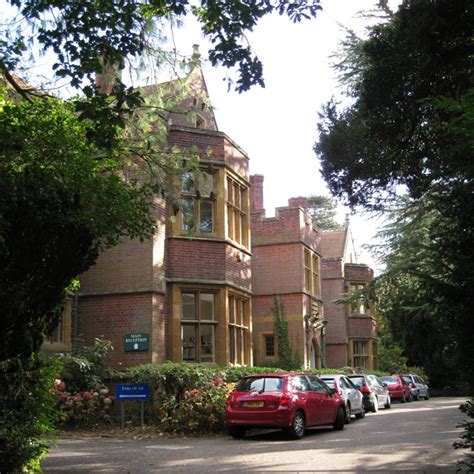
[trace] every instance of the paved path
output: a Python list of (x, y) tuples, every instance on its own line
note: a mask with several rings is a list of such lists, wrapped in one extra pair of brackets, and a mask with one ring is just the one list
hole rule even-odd
[(261, 472), (265, 471), (296, 472), (455, 472), (457, 460), (464, 454), (452, 448), (453, 441), (459, 440), (461, 430), (455, 426), (464, 418), (458, 407), (464, 399), (449, 397), (403, 404), (394, 403), (389, 411), (381, 409), (377, 414), (368, 414), (363, 420), (355, 420), (342, 431), (335, 431), (325, 428), (308, 430), (304, 438), (296, 441), (288, 441), (280, 431), (266, 431), (248, 435), (242, 440), (235, 440), (226, 436), (210, 438), (167, 438), (139, 440), (100, 438), (81, 438), (69, 437), (60, 440), (57, 447), (53, 448), (43, 463), (44, 473), (124, 473), (189, 472)]

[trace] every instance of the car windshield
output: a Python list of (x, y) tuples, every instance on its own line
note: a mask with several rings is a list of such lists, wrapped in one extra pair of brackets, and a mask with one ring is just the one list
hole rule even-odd
[(335, 381), (334, 379), (326, 378), (321, 377), (321, 381), (322, 379), (329, 387), (334, 389), (335, 387)]
[(242, 392), (250, 392), (254, 391), (263, 392), (282, 390), (283, 386), (283, 379), (280, 377), (259, 377), (257, 378), (246, 378), (241, 380), (237, 385), (236, 390)]
[(357, 388), (360, 388), (365, 383), (364, 381), (364, 377), (350, 377), (350, 379)]
[(395, 385), (399, 383), (398, 378), (396, 377), (381, 377), (382, 382), (384, 382), (389, 385)]

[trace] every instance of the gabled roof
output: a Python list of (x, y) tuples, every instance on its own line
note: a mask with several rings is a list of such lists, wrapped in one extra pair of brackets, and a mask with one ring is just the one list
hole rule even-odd
[(335, 258), (340, 259), (345, 263), (357, 263), (357, 257), (348, 219), (340, 230), (332, 231), (325, 231), (321, 232), (320, 250), (323, 258)]
[(155, 94), (159, 94), (165, 99), (178, 98), (177, 111), (165, 111), (164, 114), (168, 121), (169, 125), (174, 125), (189, 126), (204, 129), (218, 131), (218, 127), (210, 100), (208, 90), (200, 64), (199, 57), (199, 53), (196, 48), (192, 58), (195, 60), (195, 65), (187, 75), (186, 77), (165, 82), (141, 87), (143, 98), (151, 97)]
[(321, 239), (320, 243), (321, 255), (325, 258), (343, 258), (345, 252), (347, 233), (347, 226), (341, 230), (333, 231), (325, 231), (321, 232)]

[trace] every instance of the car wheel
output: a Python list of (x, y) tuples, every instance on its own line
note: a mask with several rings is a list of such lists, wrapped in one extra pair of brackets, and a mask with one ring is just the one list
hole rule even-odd
[(350, 424), (352, 420), (351, 419), (352, 413), (350, 403), (346, 408), (346, 415), (345, 424)]
[(375, 396), (373, 404), (371, 412), (372, 411), (373, 413), (377, 413), (379, 409), (378, 402), (377, 396), (376, 398)]
[(429, 392), (428, 390), (426, 393), (425, 400), (429, 400), (430, 397)]
[(246, 433), (246, 429), (241, 427), (229, 427), (229, 433), (232, 438), (237, 439), (243, 439)]
[(414, 399), (412, 394), (410, 391), (410, 394), (408, 398), (408, 402), (412, 402)]
[(363, 405), (361, 407), (361, 411), (355, 415), (357, 419), (361, 419), (365, 417), (365, 409)]
[(294, 416), (291, 426), (288, 430), (288, 434), (291, 439), (300, 439), (304, 436), (305, 428), (305, 419), (303, 414), (301, 411), (297, 411)]
[(419, 402), (420, 398), (419, 390), (414, 398), (417, 402), (418, 400)]
[(406, 397), (404, 393), (401, 400), (401, 403), (406, 403)]
[(391, 400), (390, 395), (387, 395), (387, 399), (385, 404), (384, 407), (386, 409), (390, 409), (391, 407)]
[(333, 427), (336, 430), (342, 430), (344, 429), (345, 421), (346, 416), (343, 407), (339, 407)]

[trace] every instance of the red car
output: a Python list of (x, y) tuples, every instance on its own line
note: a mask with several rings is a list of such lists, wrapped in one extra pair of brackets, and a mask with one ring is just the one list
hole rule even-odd
[(285, 430), (292, 439), (298, 439), (304, 436), (305, 428), (319, 426), (332, 425), (335, 430), (343, 430), (346, 417), (346, 408), (343, 398), (316, 376), (303, 373), (271, 373), (248, 376), (241, 379), (227, 401), (225, 414), (227, 427), (231, 436), (237, 439), (243, 438), (248, 430), (254, 428), (280, 428)]
[(399, 400), (403, 403), (407, 402), (405, 401), (412, 402), (413, 398), (410, 387), (407, 383), (401, 376), (394, 375), (392, 376), (385, 376), (379, 377), (382, 382), (386, 385), (389, 391), (392, 400)]

